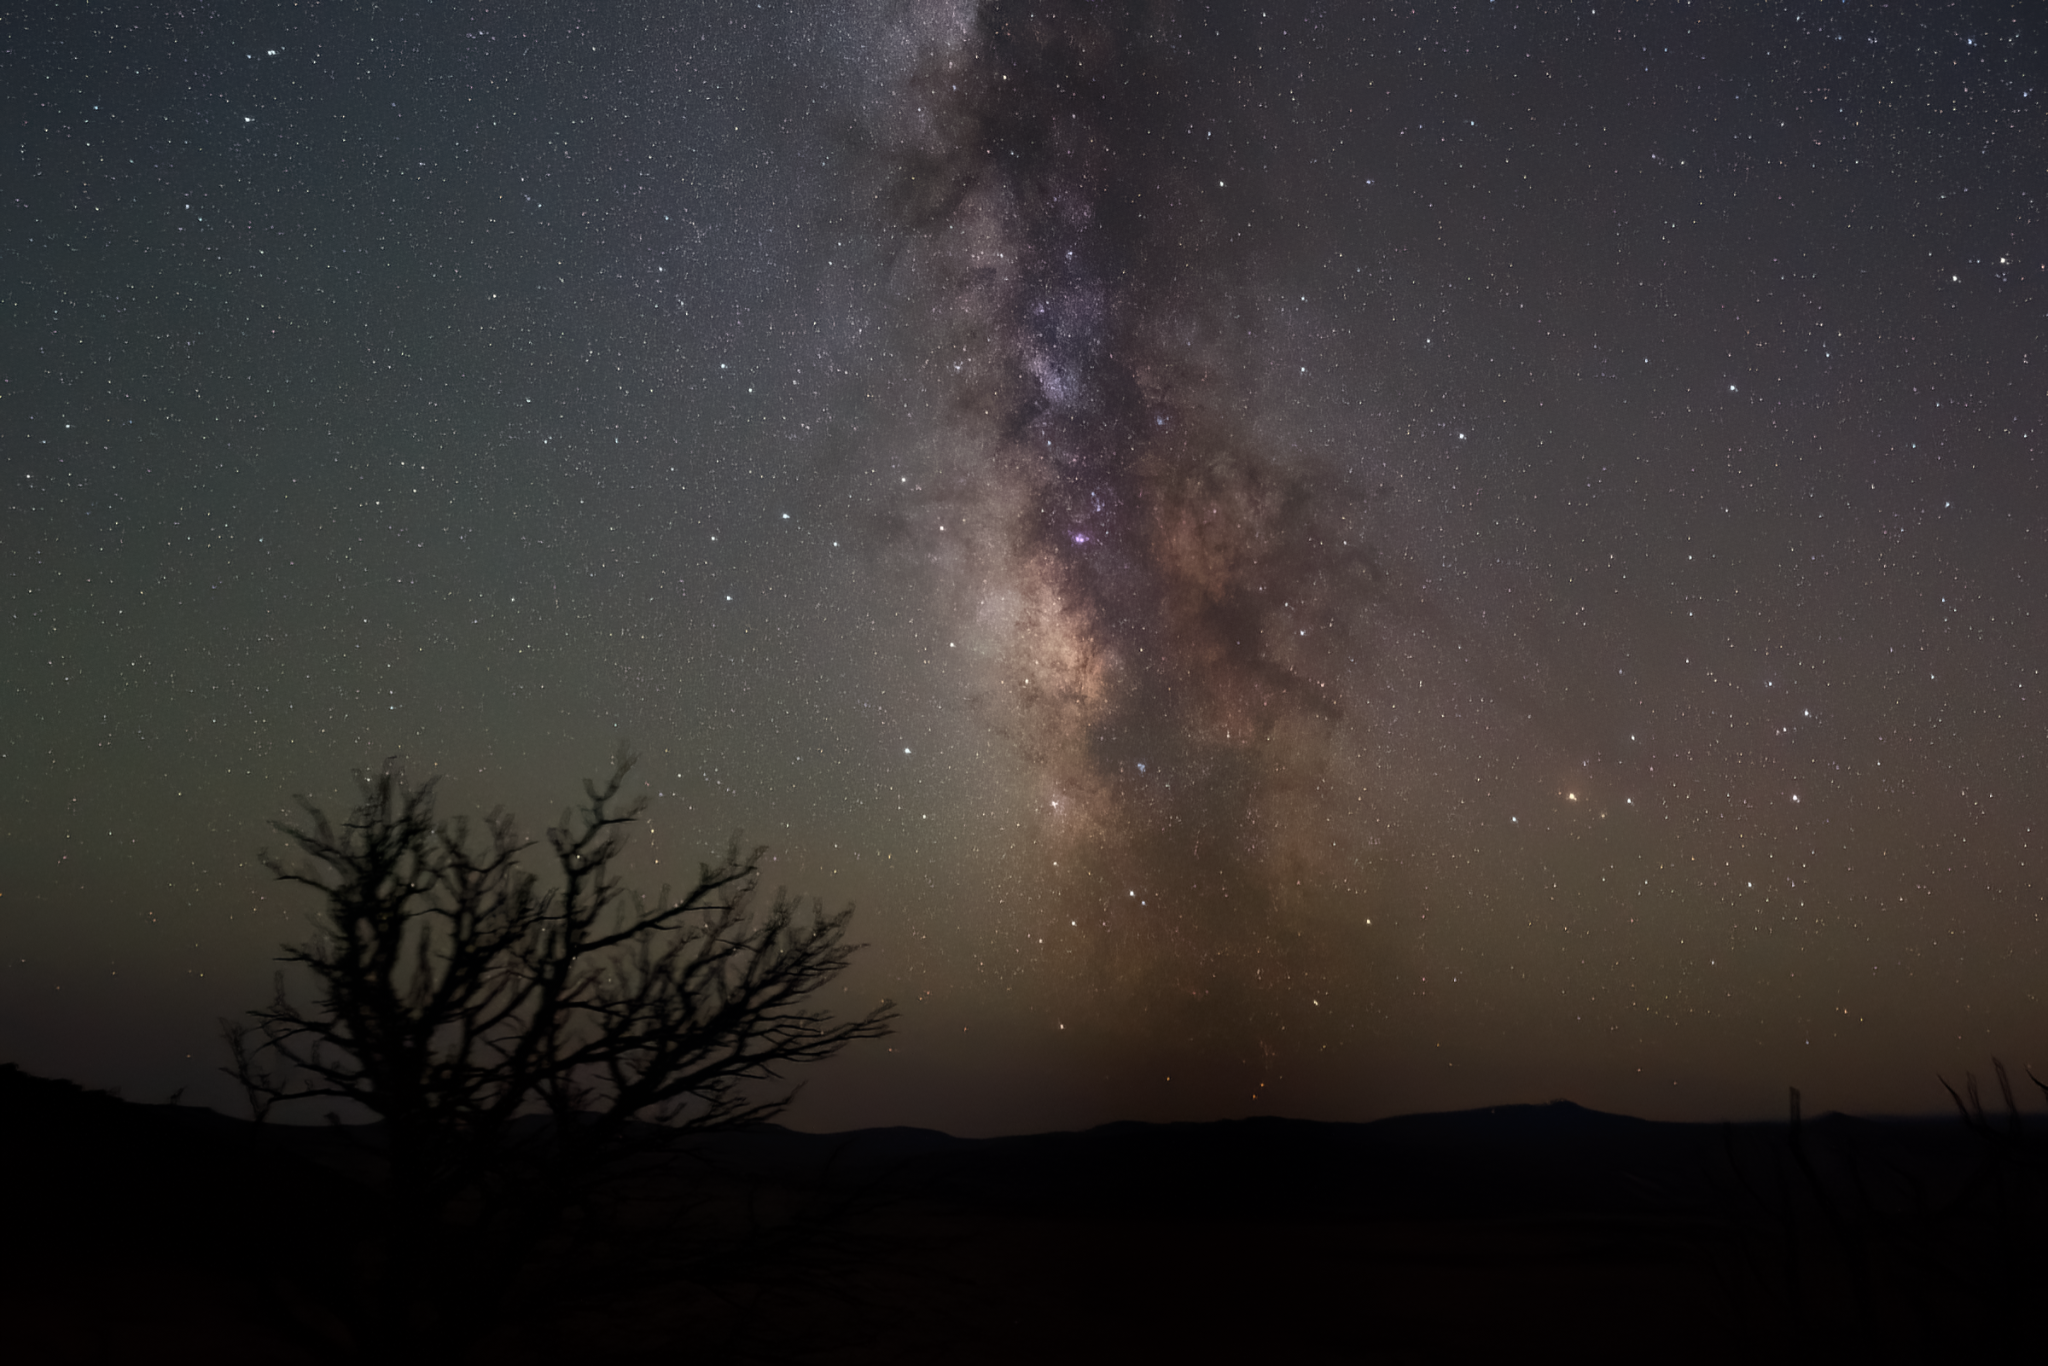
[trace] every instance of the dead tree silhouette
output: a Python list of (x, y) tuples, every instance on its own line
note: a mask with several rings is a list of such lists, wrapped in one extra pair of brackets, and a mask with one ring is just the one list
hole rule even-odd
[(646, 802), (620, 796), (634, 758), (622, 751), (608, 781), (584, 783), (585, 802), (545, 836), (558, 879), (551, 887), (521, 865), (524, 841), (507, 813), (494, 810), (477, 833), (464, 818), (439, 819), (434, 778), (413, 786), (394, 764), (358, 776), (359, 802), (339, 824), (303, 797), (305, 821), (276, 827), (298, 847), (297, 861), (262, 856), (276, 876), (322, 897), (313, 938), (285, 948), (281, 961), (311, 977), (313, 1004), (295, 1002), (280, 971), (272, 1002), (251, 1012), (255, 1025), (222, 1021), (231, 1064), (260, 1123), (281, 1103), (351, 1102), (375, 1116), (370, 1200), (349, 1248), (330, 1259), (347, 1285), (332, 1287), (356, 1348), (377, 1357), (444, 1355), (448, 1341), (512, 1298), (544, 1252), (589, 1223), (609, 1187), (640, 1180), (695, 1137), (773, 1119), (795, 1095), (774, 1085), (788, 1067), (827, 1060), (855, 1041), (887, 1034), (895, 1013), (888, 1001), (841, 1021), (817, 999), (851, 961), (850, 908), (833, 913), (778, 892), (757, 906), (763, 850), (730, 846), (683, 895), (646, 898), (625, 888), (615, 867)]

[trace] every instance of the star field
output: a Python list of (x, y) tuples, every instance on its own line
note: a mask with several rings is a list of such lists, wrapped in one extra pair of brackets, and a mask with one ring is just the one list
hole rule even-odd
[(657, 801), (639, 872), (650, 887), (742, 828), (794, 889), (858, 903), (865, 950), (847, 991), (904, 1003), (901, 1032), (814, 1079), (799, 1124), (923, 1123), (967, 1133), (1264, 1111), (1330, 1119), (1553, 1097), (1656, 1117), (1761, 1114), (1793, 1083), (1831, 1109), (1924, 1110), (1934, 1070), (2024, 1061), (2041, 1031), (2044, 486), (2048, 53), (2022, 5), (1341, 5), (879, 0), (850, 5), (625, 7), (598, 13), (102, 7), (22, 22), (7, 45), (0, 533), (0, 1045), (26, 1066), (153, 1097), (212, 1087), (213, 1019), (254, 1003), (304, 911), (254, 861), (296, 791), (338, 800), (350, 769), (390, 756), (446, 774), (455, 807), (509, 806), (535, 834), (626, 738)]

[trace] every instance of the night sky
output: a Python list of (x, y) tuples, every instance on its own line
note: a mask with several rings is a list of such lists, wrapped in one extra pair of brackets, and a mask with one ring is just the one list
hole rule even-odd
[(267, 996), (274, 953), (314, 908), (257, 864), (296, 792), (345, 803), (351, 770), (393, 757), (444, 780), (446, 810), (512, 809), (535, 836), (627, 740), (655, 805), (633, 876), (682, 881), (736, 829), (771, 846), (771, 879), (860, 909), (847, 1009), (897, 999), (900, 1032), (816, 1072), (791, 1121), (812, 1129), (914, 1123), (970, 1134), (1263, 1113), (1337, 1120), (1556, 1097), (1660, 1119), (1774, 1114), (1789, 1083), (1816, 1109), (1932, 1111), (1940, 1072), (2048, 1062), (2043, 859), (2048, 666), (2048, 28), (2023, 3), (1234, 3), (1161, 0), (49, 6), (0, 21), (0, 586), (0, 1057), (140, 1098), (233, 1102), (213, 1022)]

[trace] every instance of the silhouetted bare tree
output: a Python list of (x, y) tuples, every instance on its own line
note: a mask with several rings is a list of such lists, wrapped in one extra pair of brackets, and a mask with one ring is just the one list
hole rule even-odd
[(817, 996), (850, 962), (849, 909), (830, 914), (779, 892), (758, 908), (761, 851), (731, 846), (682, 896), (647, 899), (624, 888), (614, 866), (646, 803), (620, 797), (633, 760), (623, 752), (606, 783), (585, 782), (586, 803), (546, 834), (559, 882), (547, 887), (519, 861), (529, 846), (502, 810), (484, 819), (479, 838), (464, 818), (438, 819), (435, 779), (411, 786), (395, 766), (359, 776), (360, 801), (339, 825), (303, 797), (306, 821), (278, 826), (304, 856), (293, 864), (264, 854), (266, 867), (324, 898), (316, 936), (282, 955), (313, 978), (313, 1005), (295, 1003), (280, 972), (274, 999), (247, 1025), (222, 1022), (233, 1066), (260, 1121), (280, 1102), (353, 1101), (381, 1119), (382, 1227), (372, 1240), (378, 1337), (417, 1335), (419, 1275), (454, 1230), (489, 1231), (508, 1255), (546, 1234), (597, 1185), (685, 1135), (769, 1120), (794, 1094), (761, 1091), (792, 1065), (827, 1060), (852, 1041), (886, 1034), (895, 1012), (886, 1001), (853, 1020), (837, 1020)]

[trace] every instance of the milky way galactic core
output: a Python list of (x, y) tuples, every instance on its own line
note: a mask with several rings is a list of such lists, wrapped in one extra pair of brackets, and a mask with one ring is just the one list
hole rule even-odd
[(1379, 660), (1405, 636), (1451, 637), (1418, 577), (1386, 536), (1388, 518), (1421, 515), (1382, 462), (1357, 446), (1317, 447), (1275, 419), (1283, 376), (1270, 372), (1273, 239), (1250, 234), (1269, 173), (1248, 155), (1269, 132), (1204, 75), (1195, 49), (1220, 41), (1168, 5), (993, 4), (928, 11), (883, 138), (895, 162), (884, 198), (907, 243), (899, 269), (932, 339), (955, 527), (977, 526), (975, 570), (961, 587), (986, 642), (985, 717), (1009, 742), (1035, 793), (1036, 906), (1067, 982), (1129, 1022), (1134, 997), (1195, 1033), (1229, 1022), (1356, 1000), (1371, 906), (1390, 893), (1373, 774), (1382, 754)]

